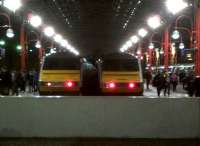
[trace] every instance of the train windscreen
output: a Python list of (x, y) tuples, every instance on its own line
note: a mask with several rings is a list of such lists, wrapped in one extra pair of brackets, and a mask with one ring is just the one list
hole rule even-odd
[(79, 59), (75, 58), (69, 58), (65, 57), (67, 58), (59, 57), (51, 57), (53, 58), (49, 57), (51, 58), (46, 58), (44, 64), (43, 69), (46, 70), (79, 70), (80, 68), (80, 63)]
[(117, 59), (107, 59), (103, 61), (103, 70), (106, 71), (139, 71), (139, 67), (138, 60), (134, 59), (136, 60), (132, 59), (126, 59), (128, 60), (124, 59), (123, 60)]

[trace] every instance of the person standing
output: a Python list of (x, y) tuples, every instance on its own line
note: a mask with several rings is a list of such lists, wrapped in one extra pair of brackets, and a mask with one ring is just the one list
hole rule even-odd
[(146, 78), (146, 85), (148, 91), (150, 89), (149, 86), (152, 79), (152, 75), (150, 71), (147, 71), (145, 76)]
[(3, 86), (2, 91), (3, 95), (9, 95), (10, 91), (9, 93), (10, 90), (11, 84), (11, 76), (9, 71), (5, 69), (3, 69), (1, 76)]
[(10, 95), (10, 91), (12, 88), (12, 77), (10, 71), (6, 70), (5, 73), (5, 81), (6, 91), (6, 95)]
[(18, 72), (20, 71), (16, 72), (15, 78), (14, 89), (13, 95), (15, 95), (15, 93), (18, 97), (19, 93), (20, 88), (21, 90), (21, 85), (22, 77), (20, 72)]
[(26, 91), (26, 72), (24, 71), (25, 72), (21, 72), (21, 90), (24, 94)]
[(193, 96), (195, 92), (195, 84), (194, 86), (195, 81), (195, 77), (193, 73), (190, 73), (187, 79), (187, 85), (186, 90), (188, 91), (188, 95), (191, 97), (193, 97)]
[(38, 91), (38, 87), (39, 77), (39, 71), (38, 73), (35, 69), (33, 72), (34, 77), (33, 81), (35, 82), (33, 82), (34, 92), (37, 92)]
[(28, 79), (29, 91), (30, 93), (34, 92), (34, 77), (33, 72), (29, 71), (31, 72), (28, 72)]
[(196, 97), (200, 97), (200, 76), (196, 77), (195, 81), (194, 81), (195, 95)]
[(16, 81), (16, 71), (12, 71), (11, 74), (12, 88), (12, 95), (16, 94), (15, 93)]

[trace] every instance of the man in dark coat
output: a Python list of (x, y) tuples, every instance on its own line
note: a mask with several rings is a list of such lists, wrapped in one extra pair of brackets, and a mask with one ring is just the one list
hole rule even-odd
[(195, 81), (194, 81), (195, 95), (196, 97), (200, 97), (200, 76), (196, 77)]
[(163, 75), (163, 73), (162, 75), (159, 71), (158, 74), (155, 76), (154, 81), (153, 81), (157, 89), (158, 98), (159, 96), (160, 98), (160, 94), (161, 92), (163, 88), (164, 90), (165, 84), (165, 79)]
[(146, 81), (147, 90), (149, 90), (149, 86), (152, 78), (151, 72), (149, 71), (147, 71), (145, 75)]

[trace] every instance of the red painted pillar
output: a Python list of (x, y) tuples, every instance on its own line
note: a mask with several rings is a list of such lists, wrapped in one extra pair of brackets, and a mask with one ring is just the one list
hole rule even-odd
[(165, 70), (168, 70), (169, 64), (169, 55), (170, 41), (169, 28), (167, 28), (164, 33), (164, 64)]
[(196, 76), (200, 76), (200, 8), (197, 9), (196, 20), (196, 42), (197, 40), (196, 45), (195, 60), (195, 70)]
[(149, 65), (150, 70), (153, 65), (153, 49), (148, 48), (150, 49), (148, 49), (148, 53), (149, 57), (148, 55), (149, 59), (148, 63)]
[(25, 29), (23, 24), (21, 25), (20, 36), (20, 44), (22, 48), (21, 51), (21, 59), (20, 57), (21, 63), (21, 71), (25, 71), (26, 69), (26, 42)]

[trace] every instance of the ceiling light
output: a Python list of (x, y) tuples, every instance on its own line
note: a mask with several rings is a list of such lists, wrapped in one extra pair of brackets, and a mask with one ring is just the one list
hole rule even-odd
[(42, 25), (42, 20), (40, 16), (36, 15), (35, 16), (31, 16), (29, 22), (30, 20), (30, 23), (32, 26), (37, 28), (38, 27), (41, 25)]
[(4, 0), (3, 4), (4, 4), (5, 7), (14, 12), (19, 9), (22, 5), (22, 4), (21, 0)]
[(68, 43), (68, 41), (63, 39), (62, 41), (61, 39), (61, 46), (63, 47), (67, 47)]
[(174, 30), (176, 31), (173, 31), (172, 38), (176, 40), (180, 38), (180, 32), (178, 30)]
[(41, 49), (41, 42), (39, 41), (37, 41), (35, 45), (35, 47), (39, 49), (40, 47)]
[(130, 40), (126, 42), (126, 44), (128, 48), (132, 47), (132, 40), (131, 42)]
[(166, 6), (169, 11), (173, 14), (176, 14), (184, 9), (189, 6), (189, 4), (183, 0), (166, 0)]
[(181, 48), (181, 50), (185, 48), (185, 47), (184, 43), (180, 43), (179, 48), (180, 50)]
[(150, 43), (149, 45), (149, 49), (151, 49), (151, 50), (155, 48), (153, 47), (155, 47), (153, 43)]
[(50, 26), (49, 26), (45, 28), (44, 31), (45, 35), (49, 37), (52, 37), (55, 33), (54, 28)]
[(55, 42), (60, 43), (62, 40), (62, 36), (58, 34), (54, 36), (54, 38)]
[(131, 39), (132, 43), (136, 44), (139, 40), (140, 39), (136, 36), (132, 36)]
[(10, 29), (8, 29), (7, 28), (6, 35), (8, 38), (13, 38), (15, 36), (14, 32), (12, 28), (8, 28)]
[(144, 37), (148, 34), (148, 31), (145, 29), (143, 28), (139, 30), (138, 33), (139, 36)]
[(161, 20), (160, 16), (157, 15), (155, 16), (150, 17), (147, 21), (148, 25), (152, 28), (155, 29), (161, 26)]

